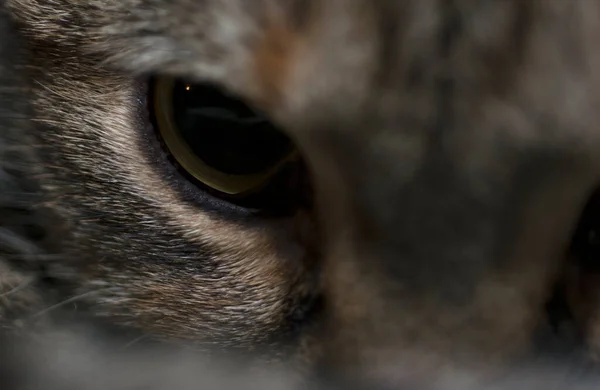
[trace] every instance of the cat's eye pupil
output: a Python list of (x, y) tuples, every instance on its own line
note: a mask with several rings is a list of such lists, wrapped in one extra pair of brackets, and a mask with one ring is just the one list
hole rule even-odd
[(588, 232), (588, 244), (591, 246), (598, 246), (600, 243), (600, 236), (598, 235), (598, 231), (595, 229), (590, 229)]
[(194, 182), (226, 196), (242, 197), (253, 196), (278, 180), (286, 169), (298, 161), (298, 152), (289, 138), (269, 120), (267, 116), (252, 108), (246, 101), (227, 92), (221, 87), (209, 84), (193, 84), (180, 79), (165, 77), (158, 77), (152, 80), (152, 102), (151, 111), (157, 132), (166, 150), (178, 169)]
[(172, 100), (173, 119), (182, 137), (193, 152), (208, 165), (226, 174), (243, 175), (258, 173), (271, 167), (291, 152), (292, 148), (291, 141), (270, 122), (240, 100), (226, 94), (219, 88), (209, 85), (191, 85), (181, 80), (174, 82)]

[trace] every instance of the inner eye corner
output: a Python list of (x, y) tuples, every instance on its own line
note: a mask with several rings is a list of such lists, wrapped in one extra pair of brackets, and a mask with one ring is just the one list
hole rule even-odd
[(170, 160), (185, 178), (203, 190), (226, 201), (247, 207), (264, 209), (273, 208), (297, 198), (296, 192), (306, 192), (305, 189), (294, 187), (306, 184), (306, 180), (297, 180), (298, 174), (305, 175), (306, 171), (300, 155), (292, 140), (270, 120), (269, 116), (253, 107), (243, 99), (212, 83), (194, 83), (181, 79), (158, 76), (150, 79), (148, 101), (150, 118), (159, 141)]

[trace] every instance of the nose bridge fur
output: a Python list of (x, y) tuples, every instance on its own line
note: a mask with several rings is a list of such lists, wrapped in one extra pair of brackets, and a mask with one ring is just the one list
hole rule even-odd
[[(433, 350), (451, 360), (471, 354), (503, 358), (525, 350), (543, 310), (572, 227), (598, 173), (589, 163), (594, 147), (581, 147), (582, 138), (597, 146), (595, 128), (596, 114), (574, 117), (560, 110), (574, 74), (594, 84), (595, 76), (578, 73), (578, 68), (594, 62), (591, 57), (580, 57), (580, 64), (571, 64), (567, 53), (590, 38), (588, 29), (576, 40), (570, 28), (560, 40), (554, 30), (562, 15), (550, 7), (513, 2), (497, 3), (499, 13), (473, 3), (449, 2), (438, 10), (440, 16), (428, 26), (436, 48), (426, 56), (386, 56), (396, 61), (385, 68), (408, 72), (403, 78), (388, 70), (396, 106), (381, 116), (378, 91), (373, 92), (374, 104), (361, 106), (365, 121), (351, 123), (346, 117), (357, 118), (354, 112), (335, 111), (336, 104), (318, 98), (303, 105), (317, 117), (327, 108), (327, 122), (293, 124), (300, 139), (309, 138), (306, 155), (313, 167), (328, 252), (324, 273), (331, 334), (325, 349), (344, 366), (356, 364), (371, 368), (393, 356), (404, 355), (413, 348)], [(422, 140), (423, 153), (412, 160), (411, 177), (388, 167), (405, 162), (406, 151), (401, 142), (409, 133)], [(311, 74), (325, 75), (332, 61), (315, 62), (324, 67)], [(586, 106), (596, 101), (596, 94), (585, 92)], [(573, 25), (577, 17), (565, 15), (563, 23)], [(545, 74), (546, 85), (539, 84), (539, 73)], [(489, 23), (489, 29), (482, 32), (482, 18)], [(371, 148), (377, 138), (385, 147)], [(559, 61), (547, 68), (544, 59)], [(550, 92), (550, 96), (539, 96), (540, 89)], [(541, 51), (543, 37), (551, 37)], [(424, 113), (420, 109), (421, 102), (428, 107)]]

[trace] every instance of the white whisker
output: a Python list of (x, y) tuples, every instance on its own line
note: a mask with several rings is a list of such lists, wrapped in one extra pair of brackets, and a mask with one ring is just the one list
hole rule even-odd
[(122, 349), (126, 349), (129, 348), (134, 345), (150, 336), (150, 334), (144, 334), (135, 338), (123, 346)]
[(7, 291), (0, 294), (0, 299), (3, 299), (8, 297), (26, 288), (30, 285), (32, 284), (35, 279), (34, 277), (29, 277), (13, 288)]
[(104, 289), (100, 289), (86, 292), (76, 296), (74, 296), (44, 309), (35, 314), (31, 316), (31, 320), (37, 318), (51, 311), (66, 305), (77, 301), (87, 297), (110, 289), (106, 288)]

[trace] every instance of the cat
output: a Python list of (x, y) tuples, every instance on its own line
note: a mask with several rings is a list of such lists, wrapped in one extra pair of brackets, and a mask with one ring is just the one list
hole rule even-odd
[[(13, 388), (89, 388), (269, 386), (295, 388), (315, 379), (320, 385), (464, 388), (545, 388), (549, 382), (569, 388), (591, 388), (597, 382), (589, 359), (596, 352), (593, 268), (566, 255), (582, 212), (598, 185), (600, 49), (600, 4), (594, 1), (356, 0), (201, 0), (5, 0), (2, 9), (1, 125), (0, 322), (4, 335), (0, 377)], [(262, 115), (286, 136), (294, 151), (284, 155), (256, 143), (253, 147), (278, 161), (267, 169), (237, 175), (205, 162), (233, 151), (236, 140), (229, 135), (221, 149), (210, 146), (201, 160), (191, 155), (186, 139), (211, 130), (194, 127), (188, 136), (183, 129), (195, 120), (190, 109), (214, 87), (261, 112), (251, 119), (229, 118), (229, 122), (262, 123)], [(562, 297), (577, 329), (567, 336), (549, 318), (554, 297)], [(233, 355), (247, 362), (218, 372)], [(231, 169), (250, 169), (248, 161)], [(132, 372), (150, 372), (137, 380)]]

